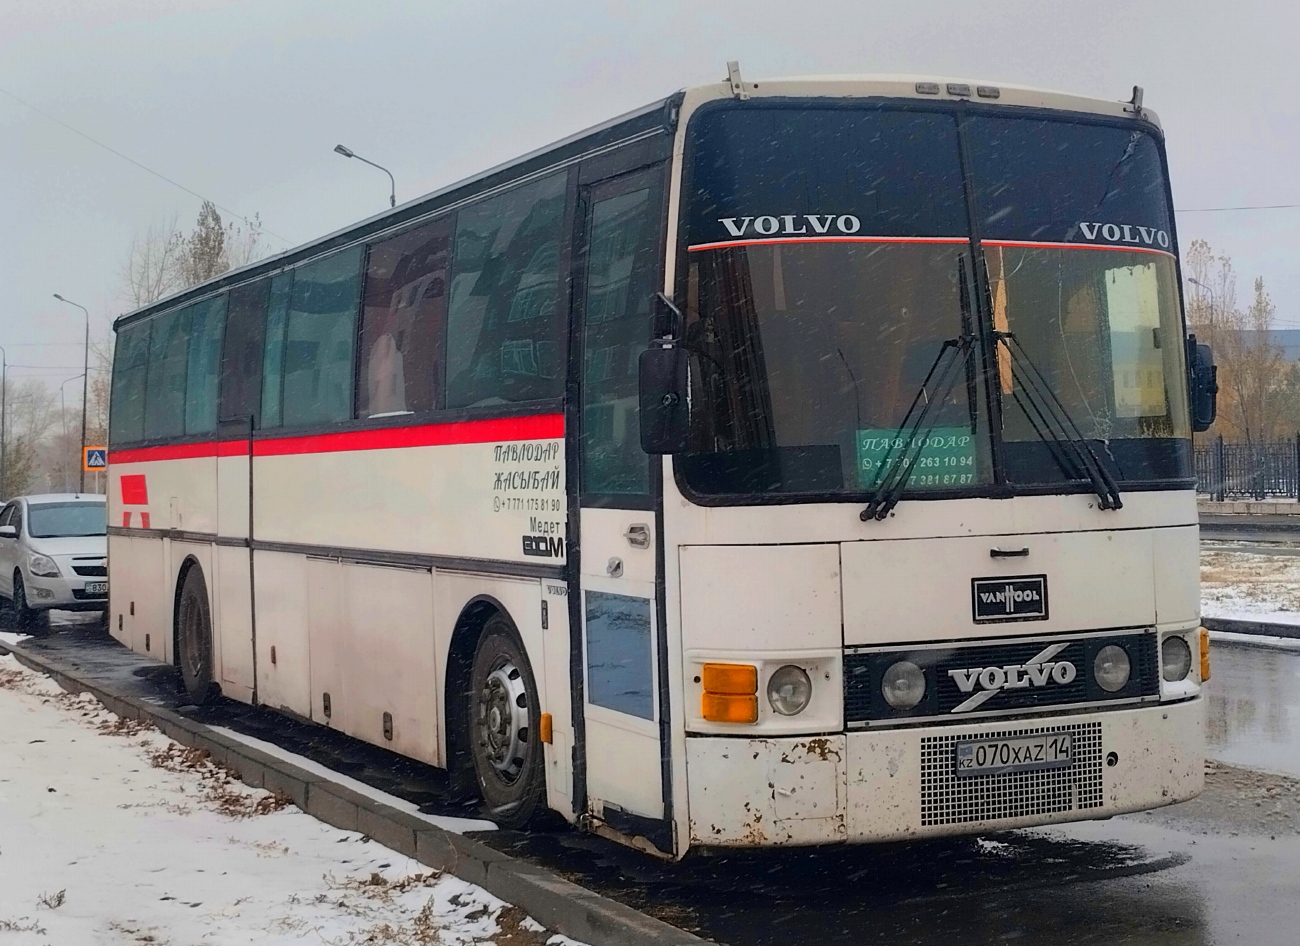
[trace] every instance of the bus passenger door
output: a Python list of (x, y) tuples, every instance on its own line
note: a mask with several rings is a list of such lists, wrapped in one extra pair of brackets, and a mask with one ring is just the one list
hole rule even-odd
[(574, 690), (583, 694), (579, 752), (585, 763), (585, 812), (622, 834), (645, 837), (662, 850), (672, 852), (665, 666), (666, 662), (657, 594), (658, 532), (656, 514), (659, 485), (639, 440), (637, 359), (650, 340), (653, 293), (662, 285), (663, 167), (659, 166), (581, 187), (578, 216), (576, 304), (579, 330), (577, 439), (578, 473), (577, 554), (580, 587), (571, 590), (575, 631)]

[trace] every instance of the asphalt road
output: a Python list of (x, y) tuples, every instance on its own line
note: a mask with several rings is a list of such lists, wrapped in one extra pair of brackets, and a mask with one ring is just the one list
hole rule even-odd
[[(941, 842), (715, 854), (668, 865), (559, 825), (529, 833), (489, 832), (478, 838), (672, 923), (733, 946), (823, 946), (912, 943), (959, 946), (1009, 941), (1021, 944), (1295, 944), (1300, 934), (1300, 780), (1211, 763), (1206, 793), (1195, 801), (1149, 813), (1046, 830), (1007, 832)], [(1210, 741), (1215, 757), (1284, 771), (1297, 769), (1297, 655), (1216, 646), (1210, 705)], [(255, 735), (441, 813), (466, 814), (445, 802), (438, 772), (318, 728), (284, 720), (271, 713), (227, 702), (182, 712)], [(147, 664), (109, 641), (100, 628), (58, 624), (49, 638), (24, 644), (107, 681), (177, 707), (179, 703), (169, 669)]]

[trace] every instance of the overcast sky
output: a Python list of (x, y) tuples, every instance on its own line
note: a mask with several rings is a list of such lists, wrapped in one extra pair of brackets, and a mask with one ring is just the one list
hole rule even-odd
[[(0, 0), (0, 88), (240, 215), (260, 214), (272, 248), (303, 242), (386, 208), (388, 183), (382, 173), (331, 153), (339, 141), (393, 170), (400, 202), (687, 86), (723, 79), (726, 59), (739, 58), (745, 79), (822, 73), (902, 73), (1021, 83), (1122, 100), (1139, 83), (1166, 128), (1176, 206), (1183, 209), (1300, 203), (1300, 95), (1295, 77), (1300, 4), (1278, 0), (1069, 0), (711, 2), (457, 2), (429, 0)], [(59, 383), (80, 360), (81, 315), (50, 298), (56, 291), (91, 308), (98, 334), (124, 309), (120, 273), (133, 237), (174, 215), (190, 227), (200, 201), (0, 93), (0, 340), (11, 364), (49, 366), (49, 371), (13, 370)], [(1295, 261), (1300, 209), (1179, 214), (1180, 242), (1202, 237), (1235, 261), (1243, 304), (1256, 274), (1266, 278), (1282, 324), (1300, 328), (1300, 270)]]

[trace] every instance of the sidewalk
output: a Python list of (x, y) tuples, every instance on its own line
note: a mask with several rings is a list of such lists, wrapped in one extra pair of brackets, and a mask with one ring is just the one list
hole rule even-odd
[(457, 946), (495, 942), (530, 944), (573, 942), (547, 934), (520, 911), (472, 884), (428, 868), (356, 832), (334, 829), (295, 808), (286, 797), (244, 786), (200, 750), (186, 749), (144, 723), (115, 716), (88, 694), (70, 695), (48, 678), (0, 656), (0, 933), (5, 944), (178, 943), (245, 944), (443, 944)]

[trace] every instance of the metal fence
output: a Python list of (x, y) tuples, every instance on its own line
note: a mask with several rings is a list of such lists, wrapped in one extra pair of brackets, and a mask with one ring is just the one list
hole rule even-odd
[(1220, 501), (1230, 498), (1248, 498), (1261, 500), (1272, 497), (1282, 497), (1300, 500), (1300, 432), (1293, 439), (1258, 443), (1227, 443), (1220, 437), (1209, 443), (1194, 447), (1194, 461), (1198, 491)]

